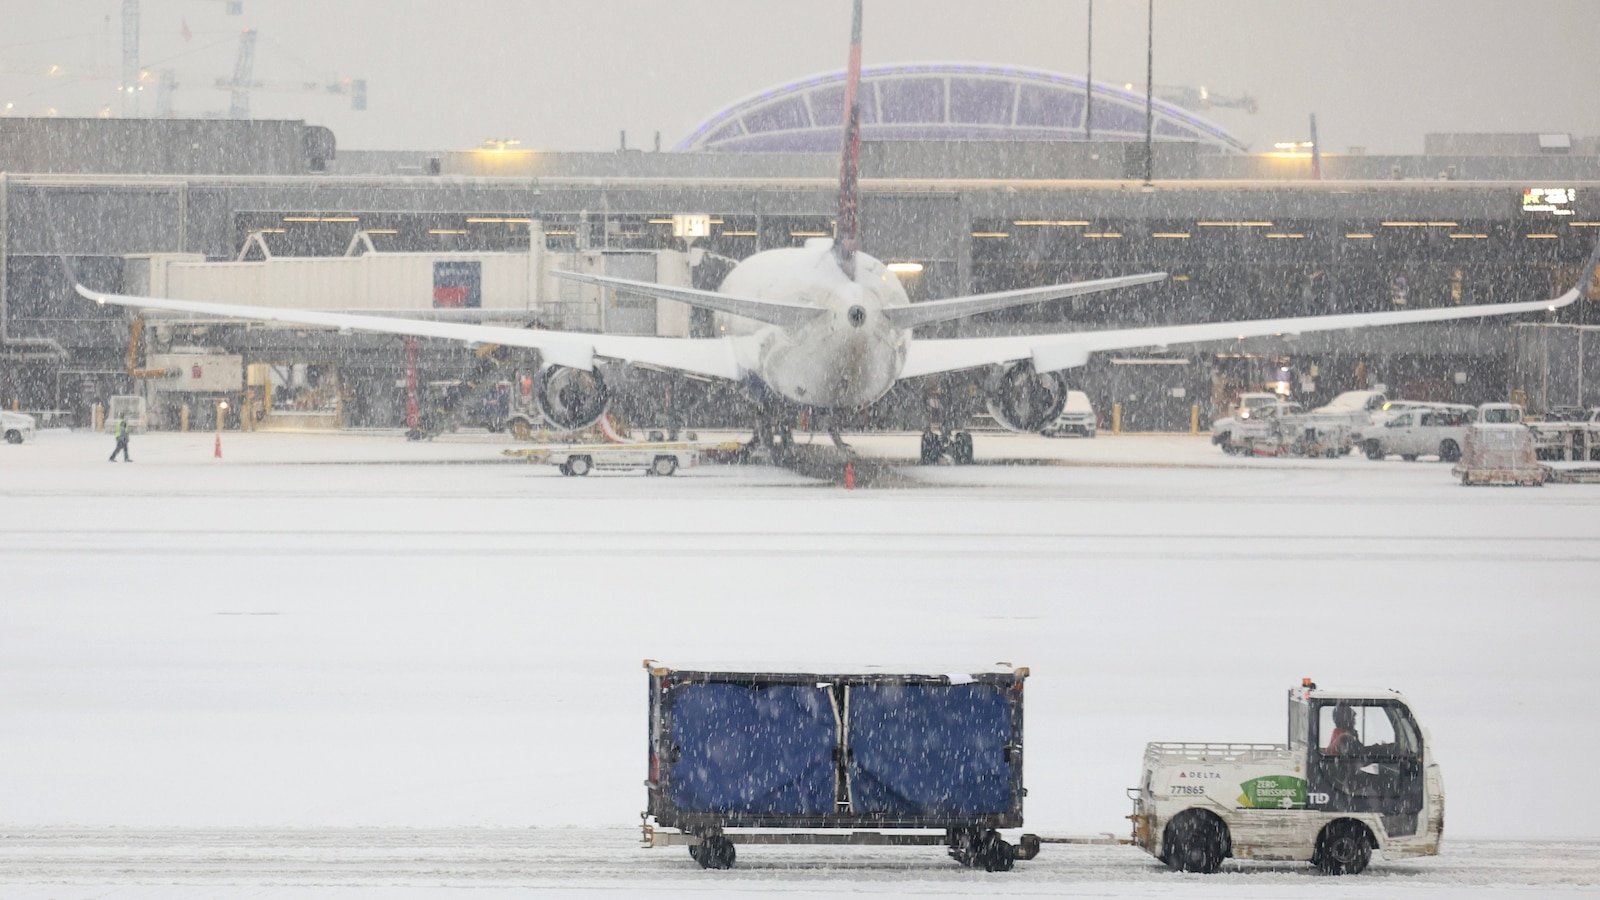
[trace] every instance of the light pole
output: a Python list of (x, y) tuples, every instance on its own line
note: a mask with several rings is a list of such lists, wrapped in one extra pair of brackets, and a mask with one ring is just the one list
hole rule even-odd
[(1093, 107), (1092, 52), (1092, 37), (1094, 0), (1088, 0), (1085, 94), (1085, 141), (1093, 141), (1093, 123), (1092, 119)]
[(1147, 9), (1147, 85), (1145, 158), (1144, 175), (1144, 184), (1147, 189), (1152, 185), (1153, 155), (1153, 0), (1148, 0)]

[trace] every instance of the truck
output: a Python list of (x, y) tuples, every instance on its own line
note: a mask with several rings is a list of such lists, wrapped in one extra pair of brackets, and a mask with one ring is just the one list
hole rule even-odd
[(1476, 408), (1467, 405), (1440, 404), (1431, 406), (1408, 407), (1375, 416), (1371, 424), (1352, 433), (1352, 440), (1370, 460), (1380, 460), (1395, 454), (1408, 461), (1416, 460), (1419, 456), (1436, 455), (1441, 461), (1454, 462), (1460, 459), (1467, 434), (1476, 417)]
[(645, 659), (648, 677), (646, 810), (641, 815), (643, 847), (684, 846), (703, 869), (726, 869), (735, 865), (737, 844), (861, 844), (944, 847), (958, 864), (993, 872), (1011, 869), (1015, 861), (1035, 858), (1041, 843), (1036, 835), (1022, 835), (1014, 846), (999, 831), (1023, 824), (1023, 699), (1027, 668), (1003, 666), (993, 670), (947, 673), (856, 673), (675, 668)]
[(1429, 737), (1404, 696), (1395, 691), (1324, 690), (1307, 678), (1288, 692), (1288, 729), (1285, 743), (1150, 743), (1146, 748), (1139, 785), (1127, 790), (1132, 801), (1132, 842), (1175, 870), (1206, 873), (1218, 872), (1226, 858), (1305, 862), (1330, 875), (1356, 875), (1366, 868), (1375, 849), (1392, 859), (1438, 855), (1444, 820), (1444, 787)]

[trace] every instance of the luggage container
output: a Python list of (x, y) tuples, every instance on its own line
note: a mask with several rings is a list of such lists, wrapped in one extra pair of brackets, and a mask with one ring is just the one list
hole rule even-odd
[(1023, 704), (1026, 668), (955, 674), (864, 674), (683, 670), (645, 660), (649, 683), (647, 808), (642, 817), (644, 847), (685, 845), (701, 867), (723, 869), (735, 864), (735, 844), (859, 844), (944, 846), (959, 864), (991, 871), (1009, 870), (1017, 859), (1033, 859), (1040, 846), (1036, 835), (1022, 835), (1014, 847), (998, 831), (1023, 825)]

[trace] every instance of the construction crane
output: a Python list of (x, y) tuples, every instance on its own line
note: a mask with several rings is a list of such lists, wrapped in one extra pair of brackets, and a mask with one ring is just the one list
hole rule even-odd
[(1163, 101), (1191, 110), (1203, 110), (1217, 108), (1239, 109), (1252, 115), (1258, 111), (1257, 99), (1248, 94), (1230, 95), (1212, 93), (1204, 86), (1195, 87), (1172, 85), (1156, 85), (1155, 96)]
[(366, 109), (366, 78), (336, 78), (331, 80), (270, 82), (253, 80), (253, 74), (257, 36), (255, 29), (249, 27), (241, 32), (232, 79), (220, 78), (216, 80), (215, 87), (230, 91), (230, 103), (227, 117), (235, 119), (250, 119), (250, 92), (257, 90), (300, 91), (350, 96), (352, 110), (361, 111)]

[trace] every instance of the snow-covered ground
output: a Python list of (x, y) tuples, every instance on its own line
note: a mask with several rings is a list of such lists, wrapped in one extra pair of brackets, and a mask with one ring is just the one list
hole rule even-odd
[[(1102, 437), (1092, 441), (980, 435), (977, 467), (907, 468), (901, 487), (851, 491), (768, 468), (705, 467), (668, 478), (598, 474), (581, 480), (501, 458), (502, 439), (477, 434), (412, 445), (393, 435), (225, 435), (223, 460), (211, 459), (212, 435), (135, 435), (132, 464), (106, 463), (111, 441), (99, 435), (52, 432), (0, 455), (0, 895), (214, 894), (232, 885), (307, 890), (568, 887), (691, 894), (707, 891), (1099, 894), (1440, 896), (1600, 890), (1600, 825), (1590, 811), (1586, 751), (1600, 745), (1592, 688), (1600, 679), (1600, 486), (1461, 488), (1440, 463), (1226, 458), (1199, 437)], [(826, 667), (1028, 664), (1028, 830), (1046, 835), (1125, 831), (1126, 798), (1146, 740), (1281, 741), (1285, 689), (1307, 675), (1324, 685), (1402, 688), (1431, 731), (1450, 797), (1445, 855), (1331, 883), (1299, 868), (1249, 866), (1215, 880), (1171, 875), (1128, 848), (1053, 847), (1007, 876), (962, 872), (930, 850), (745, 850), (734, 873), (701, 872), (681, 850), (637, 850), (628, 831), (644, 801), (644, 658)], [(910, 458), (914, 436), (857, 438), (866, 456)]]

